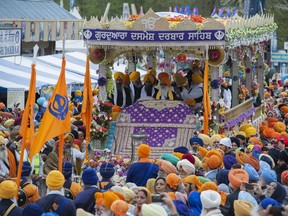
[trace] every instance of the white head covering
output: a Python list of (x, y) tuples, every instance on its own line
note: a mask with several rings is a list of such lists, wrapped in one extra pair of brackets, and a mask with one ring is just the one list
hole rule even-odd
[(223, 138), (220, 140), (220, 144), (221, 144), (228, 147), (232, 148), (232, 143), (230, 139), (231, 138)]
[(165, 210), (162, 206), (155, 204), (143, 204), (141, 208), (141, 212), (143, 216), (168, 216), (167, 212)]
[(195, 166), (190, 162), (186, 159), (184, 159), (182, 160), (177, 162), (177, 169), (181, 168), (180, 167), (181, 165), (183, 169), (187, 174), (191, 175), (189, 174), (195, 174)]
[(201, 192), (200, 197), (202, 204), (203, 208), (207, 209), (212, 208), (216, 208), (220, 206), (221, 202), (221, 197), (219, 193), (215, 191), (211, 190), (208, 190)]

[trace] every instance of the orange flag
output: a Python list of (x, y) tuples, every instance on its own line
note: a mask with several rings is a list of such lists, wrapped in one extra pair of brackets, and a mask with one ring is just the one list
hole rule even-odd
[(209, 86), (208, 85), (209, 77), (208, 72), (209, 74), (209, 69), (208, 60), (206, 60), (205, 63), (204, 75), (203, 92), (203, 97), (204, 115), (204, 127), (203, 125), (204, 130), (204, 134), (208, 135), (209, 131), (209, 117), (211, 114), (211, 108), (210, 104), (209, 89), (208, 91)]
[(28, 97), (22, 119), (20, 130), (20, 134), (22, 137), (22, 141), (20, 159), (19, 165), (17, 173), (17, 178), (16, 182), (19, 188), (22, 170), (24, 151), (26, 148), (25, 143), (26, 145), (26, 140), (30, 141), (31, 146), (33, 146), (34, 140), (34, 107), (35, 101), (36, 81), (36, 73), (35, 64), (32, 64), (32, 68), (31, 75), (29, 90)]
[[(30, 156), (29, 154), (30, 160), (36, 154), (40, 152), (46, 141), (70, 131), (71, 130), (70, 117), (68, 95), (66, 86), (65, 69), (66, 62), (64, 57), (62, 60), (62, 67), (60, 75), (57, 83), (53, 93), (51, 97), (47, 108), (41, 121), (40, 127), (34, 141), (35, 145), (30, 147)], [(59, 170), (62, 171), (62, 159), (64, 140), (60, 139), (59, 148)]]
[(90, 132), (92, 117), (92, 113), (93, 99), (91, 82), (90, 73), (89, 58), (87, 55), (86, 60), (86, 70), (84, 82), (83, 99), (81, 111), (81, 114), (82, 120), (86, 127), (86, 158), (88, 161), (88, 145), (90, 141)]

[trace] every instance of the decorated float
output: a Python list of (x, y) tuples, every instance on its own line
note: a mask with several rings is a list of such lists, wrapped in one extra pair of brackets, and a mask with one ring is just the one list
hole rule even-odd
[[(141, 101), (122, 111), (116, 122), (117, 128), (113, 145), (116, 153), (128, 153), (132, 151), (131, 143), (136, 142), (132, 134), (147, 134), (138, 140), (145, 140), (153, 144), (154, 152), (161, 152), (161, 148), (167, 151), (179, 145), (189, 145), (188, 138), (192, 135), (194, 130), (198, 130), (208, 134), (220, 132), (229, 134), (232, 130), (236, 130), (241, 123), (250, 121), (257, 127), (263, 117), (263, 106), (261, 102), (264, 95), (264, 76), (265, 68), (264, 57), (268, 42), (277, 26), (272, 15), (261, 16), (257, 15), (248, 19), (244, 19), (238, 16), (223, 18), (204, 18), (198, 15), (192, 15), (188, 16), (170, 13), (156, 13), (150, 9), (145, 15), (133, 15), (127, 20), (121, 20), (116, 17), (111, 20), (104, 17), (100, 20), (93, 18), (84, 24), (83, 37), (89, 49), (90, 60), (94, 63), (99, 65), (100, 82), (99, 87), (99, 99), (105, 101), (108, 95), (112, 93), (113, 84), (111, 71), (113, 62), (123, 58), (127, 59), (128, 64), (126, 73), (129, 73), (136, 70), (136, 63), (145, 57), (147, 70), (151, 68), (158, 69), (157, 53), (164, 53), (164, 61), (162, 70), (171, 74), (173, 73), (173, 62), (187, 62), (190, 57), (205, 60), (204, 85), (204, 114), (203, 121), (189, 113), (187, 104), (177, 101), (168, 102), (158, 101)], [(220, 97), (221, 82), (227, 76), (231, 77), (232, 102), (232, 108), (228, 110)], [(164, 137), (154, 143), (156, 128), (166, 128), (169, 132), (169, 137)], [(153, 118), (146, 117), (147, 112), (156, 116), (171, 112), (174, 115), (178, 115), (182, 122), (174, 122), (173, 117)], [(260, 99), (260, 104), (254, 107), (256, 98)], [(175, 132), (175, 126), (179, 130), (188, 130), (185, 132)], [(185, 110), (182, 117), (180, 109)], [(150, 121), (144, 122), (143, 116)], [(171, 120), (171, 125), (166, 121)], [(209, 125), (214, 127), (209, 130)]]

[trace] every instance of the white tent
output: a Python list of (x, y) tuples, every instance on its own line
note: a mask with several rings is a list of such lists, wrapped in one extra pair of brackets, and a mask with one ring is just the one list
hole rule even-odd
[[(32, 59), (31, 57), (24, 57), (20, 56), (18, 57), (14, 57), (0, 58), (0, 74), (1, 76), (0, 87), (9, 89), (10, 88), (21, 88), (27, 90), (29, 89)], [(61, 71), (62, 59), (62, 54), (58, 54), (54, 55), (37, 57), (36, 64), (36, 86), (40, 87), (47, 84), (56, 84)], [(84, 83), (84, 79), (86, 68), (86, 54), (78, 52), (74, 52), (72, 53), (66, 53), (66, 80), (67, 84), (76, 83)], [(92, 83), (97, 83), (98, 77), (96, 70), (98, 69), (98, 65), (90, 64), (91, 80)]]

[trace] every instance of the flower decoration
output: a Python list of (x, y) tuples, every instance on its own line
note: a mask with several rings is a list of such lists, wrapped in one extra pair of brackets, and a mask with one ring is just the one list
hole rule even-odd
[(211, 88), (214, 89), (218, 89), (220, 87), (220, 83), (219, 79), (215, 79), (211, 81)]
[(245, 100), (246, 97), (249, 93), (249, 91), (244, 84), (241, 83), (238, 88), (239, 92), (238, 98), (239, 96), (240, 102), (246, 101)]
[(251, 72), (251, 68), (246, 68), (246, 73), (250, 73)]
[(100, 77), (98, 80), (98, 85), (102, 87), (106, 85), (107, 81), (108, 80), (104, 77)]
[(219, 54), (220, 53), (216, 50), (211, 50), (209, 53), (209, 57), (210, 59), (214, 59), (218, 58)]

